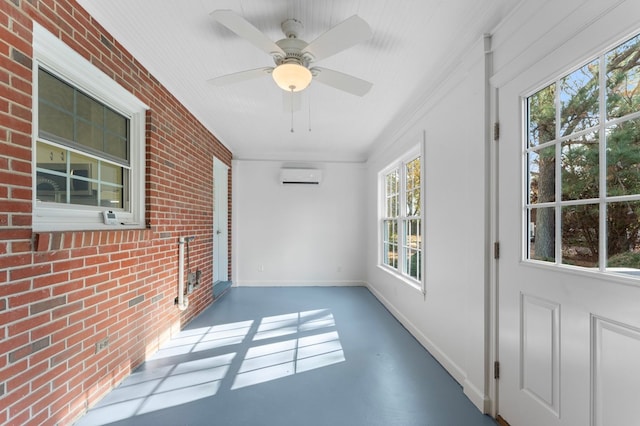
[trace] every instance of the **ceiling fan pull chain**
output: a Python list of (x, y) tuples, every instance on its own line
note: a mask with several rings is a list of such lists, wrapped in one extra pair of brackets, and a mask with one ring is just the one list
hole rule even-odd
[(293, 133), (294, 133), (294, 105), (293, 107), (294, 99), (294, 91), (295, 87), (294, 86), (290, 86), (291, 100), (291, 128), (290, 132)]
[(311, 95), (310, 92), (308, 97), (309, 99), (309, 107), (308, 124), (308, 131), (311, 132)]

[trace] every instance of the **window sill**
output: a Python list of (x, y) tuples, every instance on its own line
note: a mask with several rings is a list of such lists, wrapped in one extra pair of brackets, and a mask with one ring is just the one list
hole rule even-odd
[(100, 230), (88, 231), (62, 231), (50, 232), (46, 231), (42, 232), (38, 231), (34, 232), (35, 240), (35, 251), (40, 252), (56, 251), (68, 249), (74, 249), (111, 244), (118, 244), (136, 242), (148, 240), (152, 238), (152, 230), (140, 228), (136, 229), (122, 229), (118, 228), (118, 232), (98, 231)]
[(388, 274), (397, 279), (401, 281), (417, 291), (422, 294), (424, 294), (424, 291), (422, 287), (422, 283), (411, 279), (405, 276), (396, 270), (381, 264), (378, 264), (377, 267)]

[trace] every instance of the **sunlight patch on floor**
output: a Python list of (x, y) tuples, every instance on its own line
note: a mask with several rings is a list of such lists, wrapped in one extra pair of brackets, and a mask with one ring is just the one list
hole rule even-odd
[(226, 375), (236, 354), (230, 353), (219, 356), (211, 357), (135, 372), (101, 401), (100, 405), (89, 412), (82, 420), (91, 423), (95, 420), (99, 424), (105, 424), (172, 406), (178, 405), (213, 396), (218, 392), (222, 380)]
[(185, 330), (166, 344), (143, 365), (126, 379), (82, 419), (83, 424), (105, 424), (215, 396), (219, 391), (239, 389), (343, 362), (345, 358), (333, 315), (327, 308), (261, 318), (259, 322), (251, 320)]

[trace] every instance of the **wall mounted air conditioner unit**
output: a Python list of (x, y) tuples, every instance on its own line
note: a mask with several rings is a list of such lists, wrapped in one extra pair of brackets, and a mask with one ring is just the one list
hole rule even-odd
[(284, 185), (319, 185), (322, 179), (322, 171), (315, 169), (282, 168), (280, 174), (280, 182)]

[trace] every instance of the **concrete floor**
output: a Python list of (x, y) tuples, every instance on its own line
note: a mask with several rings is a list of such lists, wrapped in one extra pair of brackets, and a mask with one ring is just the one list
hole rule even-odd
[(199, 425), (358, 426), (409, 426), (413, 425), (454, 426), (496, 425), (493, 419), (480, 413), (463, 394), (461, 388), (416, 340), (390, 314), (365, 287), (336, 288), (275, 288), (234, 288), (189, 324), (173, 339), (77, 422), (77, 426), (98, 425)]

